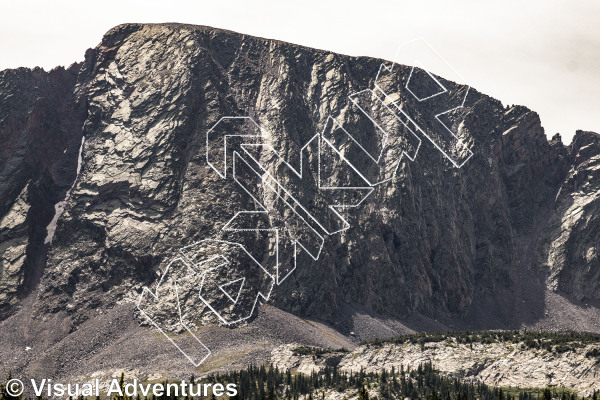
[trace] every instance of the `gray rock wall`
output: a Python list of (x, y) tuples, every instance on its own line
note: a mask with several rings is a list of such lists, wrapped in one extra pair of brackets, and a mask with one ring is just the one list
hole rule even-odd
[[(31, 152), (36, 140), (56, 130), (69, 133), (51, 135), (62, 146), (44, 148), (50, 161), (17, 179), (11, 170), (26, 170), (22, 161), (11, 161), (19, 151), (2, 151), (0, 183), (0, 254), (2, 277), (0, 299), (8, 310), (15, 305), (18, 288), (36, 271), (42, 272), (38, 308), (42, 313), (68, 309), (77, 323), (93, 316), (97, 309), (136, 299), (143, 286), (153, 284), (179, 248), (203, 239), (222, 237), (221, 227), (237, 212), (254, 208), (254, 201), (230, 180), (223, 180), (206, 164), (206, 133), (223, 115), (252, 116), (269, 135), (269, 143), (291, 161), (305, 143), (324, 128), (330, 114), (367, 144), (375, 131), (362, 125), (348, 95), (372, 87), (382, 60), (352, 57), (210, 28), (174, 24), (150, 25), (127, 24), (111, 29), (97, 48), (88, 51), (75, 82), (62, 83), (66, 108), (84, 104), (87, 112), (81, 129), (63, 129), (67, 122), (78, 118), (41, 119), (48, 125), (31, 137), (16, 128), (6, 128), (8, 119), (24, 119), (37, 95), (33, 89), (11, 93), (10, 82), (33, 85), (35, 73), (49, 79), (47, 73), (20, 70), (21, 78), (6, 70), (0, 77), (0, 98), (15, 108), (1, 108), (0, 134), (22, 142), (19, 152)], [(461, 169), (455, 167), (428, 141), (423, 139), (416, 161), (404, 159), (394, 180), (378, 186), (365, 205), (347, 214), (351, 228), (344, 233), (327, 237), (321, 259), (298, 268), (273, 294), (276, 306), (301, 314), (330, 320), (344, 303), (359, 303), (381, 314), (404, 318), (413, 313), (468, 318), (473, 308), (484, 307), (492, 320), (507, 323), (517, 320), (520, 288), (529, 284), (519, 277), (522, 267), (547, 264), (558, 289), (583, 296), (598, 297), (597, 219), (593, 161), (598, 153), (598, 134), (579, 134), (569, 148), (558, 140), (547, 140), (537, 114), (523, 107), (504, 108), (498, 101), (471, 89), (464, 109), (449, 121), (474, 154)], [(32, 179), (49, 179), (56, 187), (43, 202), (43, 218), (29, 218), (29, 228), (41, 233), (51, 217), (49, 210), (75, 177), (77, 145), (85, 135), (81, 171), (60, 219), (45, 262), (30, 270), (22, 257), (34, 237), (23, 232), (31, 205), (23, 191), (31, 191)], [(585, 208), (585, 217), (572, 217), (572, 201)], [(281, 178), (298, 192), (312, 190), (305, 181), (299, 185)], [(267, 258), (265, 247), (257, 237), (255, 251)], [(417, 114), (417, 122), (429, 128), (433, 122)], [(410, 102), (398, 91), (398, 101), (410, 109)], [(54, 165), (68, 165), (66, 172), (53, 173)], [(21, 95), (23, 105), (6, 99)], [(565, 218), (571, 221), (566, 233), (561, 227)], [(542, 235), (551, 245), (539, 245)], [(34, 252), (42, 259), (46, 249)]]

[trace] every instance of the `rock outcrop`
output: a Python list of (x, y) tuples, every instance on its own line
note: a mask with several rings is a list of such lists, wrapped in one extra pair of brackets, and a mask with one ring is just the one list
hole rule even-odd
[(569, 150), (573, 161), (569, 171), (554, 199), (556, 211), (546, 229), (544, 242), (541, 247), (541, 253), (549, 268), (551, 287), (573, 295), (578, 299), (594, 300), (600, 298), (600, 146), (600, 135), (590, 132), (577, 131)]
[[(77, 324), (94, 316), (98, 310), (136, 299), (144, 286), (153, 284), (180, 248), (206, 238), (219, 238), (224, 224), (238, 212), (255, 206), (253, 200), (231, 180), (223, 180), (206, 164), (206, 132), (223, 116), (252, 116), (269, 136), (269, 142), (287, 161), (297, 158), (299, 149), (324, 128), (330, 115), (368, 144), (375, 132), (358, 121), (357, 112), (348, 95), (372, 87), (383, 60), (347, 56), (206, 27), (172, 24), (125, 24), (110, 30), (96, 48), (88, 51), (84, 62), (67, 70), (8, 70), (0, 74), (0, 139), (10, 145), (0, 148), (0, 258), (2, 310), (14, 310), (21, 287), (40, 278), (37, 311), (43, 314), (66, 310)], [(599, 298), (597, 177), (598, 134), (579, 132), (571, 146), (564, 146), (558, 137), (548, 142), (537, 114), (523, 107), (506, 108), (498, 101), (471, 89), (464, 108), (451, 116), (449, 123), (474, 154), (462, 168), (456, 168), (424, 137), (416, 161), (404, 158), (394, 180), (378, 186), (365, 204), (348, 214), (351, 229), (328, 238), (320, 259), (297, 270), (273, 292), (274, 305), (296, 313), (331, 321), (344, 303), (358, 303), (380, 314), (402, 319), (414, 314), (467, 321), (476, 317), (478, 325), (522, 325), (521, 310), (529, 307), (520, 293), (543, 299), (545, 285), (531, 289), (521, 273), (526, 268), (547, 266), (555, 289), (590, 298)], [(70, 191), (46, 257), (45, 234), (55, 204)], [(77, 180), (77, 154), (83, 136), (81, 167)], [(434, 123), (417, 114), (416, 121), (426, 127)], [(398, 101), (410, 108), (410, 102), (398, 91)], [(310, 189), (295, 185), (298, 193)]]
[(36, 283), (45, 266), (45, 242), (48, 235), (47, 227), (52, 220), (54, 213), (54, 204), (64, 197), (75, 176), (82, 124), (85, 117), (85, 99), (79, 101), (74, 90), (79, 65), (75, 64), (67, 70), (58, 68), (48, 73), (40, 69), (29, 70), (24, 68), (0, 71), (0, 316), (7, 316), (18, 303), (19, 296), (26, 295)]
[(527, 348), (523, 342), (513, 343), (473, 343), (469, 344), (459, 343), (453, 338), (440, 343), (366, 345), (360, 346), (348, 353), (332, 352), (317, 356), (296, 354), (297, 343), (278, 347), (272, 351), (270, 361), (281, 369), (289, 369), (308, 374), (322, 369), (326, 366), (337, 366), (339, 370), (349, 372), (380, 373), (384, 370), (415, 370), (422, 364), (431, 362), (434, 367), (447, 375), (474, 382), (482, 382), (491, 386), (508, 387), (533, 388), (557, 387), (570, 389), (584, 396), (590, 396), (599, 389), (600, 367), (595, 357), (586, 357), (586, 353), (596, 345), (584, 346), (576, 350), (560, 353)]

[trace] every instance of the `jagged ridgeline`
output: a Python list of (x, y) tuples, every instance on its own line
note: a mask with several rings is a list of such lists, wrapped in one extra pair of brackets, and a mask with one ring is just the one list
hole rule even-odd
[[(78, 320), (86, 320), (99, 307), (112, 307), (155, 279), (155, 274), (180, 247), (217, 234), (220, 225), (250, 201), (238, 188), (211, 172), (205, 161), (205, 132), (225, 115), (253, 115), (286, 160), (294, 160), (299, 147), (323, 128), (329, 114), (343, 120), (353, 106), (348, 96), (359, 89), (372, 87), (382, 61), (341, 55), (205, 27), (128, 24), (112, 29), (97, 48), (89, 50), (83, 63), (50, 72), (23, 69), (2, 71), (0, 78), (1, 107), (0, 212), (2, 219), (0, 258), (2, 267), (1, 306), (6, 316), (35, 282), (40, 281), (43, 313), (67, 309)], [(556, 138), (547, 142), (537, 114), (523, 107), (504, 108), (499, 102), (471, 89), (461, 119), (453, 122), (475, 154), (463, 168), (456, 169), (426, 140), (416, 161), (405, 160), (394, 181), (377, 191), (367, 206), (350, 216), (354, 229), (329, 240), (321, 262), (295, 272), (284, 289), (275, 294), (279, 306), (295, 312), (328, 318), (344, 303), (357, 302), (378, 312), (401, 317), (417, 312), (433, 315), (474, 316), (485, 305), (487, 318), (504, 322), (540, 318), (544, 307), (529, 297), (542, 298), (546, 285), (538, 282), (548, 272), (551, 286), (581, 299), (598, 299), (600, 283), (597, 253), (597, 186), (598, 134), (579, 132), (569, 147)], [(83, 136), (81, 170), (48, 246), (44, 246), (56, 203), (63, 199), (74, 180)]]
[[(207, 163), (207, 132), (224, 116), (251, 116), (265, 134), (256, 158), (268, 169), (279, 166), (266, 144), (277, 150), (283, 159), (293, 163), (302, 147), (325, 128), (331, 115), (361, 143), (372, 143), (376, 131), (361, 120), (350, 95), (372, 87), (384, 60), (349, 56), (207, 27), (175, 24), (124, 24), (110, 30), (99, 45), (87, 51), (83, 62), (50, 71), (23, 68), (0, 72), (0, 313), (1, 351), (16, 367), (32, 372), (50, 370), (65, 374), (76, 358), (93, 370), (91, 351), (110, 352), (111, 361), (138, 357), (147, 363), (163, 350), (164, 364), (177, 357), (162, 345), (167, 340), (144, 336), (132, 309), (144, 287), (154, 288), (179, 249), (207, 238), (220, 238), (223, 226), (239, 211), (274, 201), (257, 177), (255, 200), (230, 179), (223, 179)], [(343, 214), (352, 228), (326, 238), (319, 259), (294, 270), (284, 282), (273, 289), (269, 307), (263, 307), (257, 323), (243, 329), (269, 331), (269, 346), (250, 335), (260, 355), (247, 351), (230, 359), (263, 357), (276, 345), (295, 341), (333, 348), (417, 329), (509, 329), (524, 327), (600, 331), (599, 207), (600, 135), (578, 130), (571, 145), (562, 144), (559, 134), (548, 141), (537, 114), (523, 106), (508, 106), (471, 88), (461, 111), (444, 117), (444, 123), (460, 136), (472, 155), (460, 169), (423, 136), (416, 160), (403, 158), (393, 179), (377, 187), (361, 207)], [(232, 350), (245, 332), (207, 326), (203, 332), (215, 353)], [(189, 298), (195, 330), (216, 319), (196, 296)], [(268, 258), (273, 239), (266, 234), (246, 243), (256, 261)], [(313, 190), (314, 179), (296, 181), (282, 173), (278, 182), (300, 194)], [(400, 82), (391, 82), (386, 90), (408, 113), (412, 106)], [(418, 113), (411, 116), (424, 128), (440, 122)], [(398, 157), (382, 157), (382, 171), (394, 170)], [(265, 227), (277, 226), (274, 216), (266, 215)], [(320, 321), (317, 329), (297, 316)], [(414, 74), (416, 85), (428, 75)], [(397, 66), (397, 71), (410, 72), (409, 66)], [(119, 351), (105, 343), (122, 343)], [(335, 185), (336, 174), (327, 177)]]

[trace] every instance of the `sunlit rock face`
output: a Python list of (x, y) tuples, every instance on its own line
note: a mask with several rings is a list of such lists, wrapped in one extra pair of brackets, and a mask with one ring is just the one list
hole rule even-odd
[[(110, 30), (96, 48), (87, 51), (84, 62), (62, 71), (20, 70), (0, 72), (0, 307), (5, 316), (18, 306), (20, 297), (37, 287), (37, 313), (68, 312), (76, 324), (92, 317), (98, 310), (137, 299), (143, 287), (155, 284), (182, 247), (207, 239), (241, 240), (257, 260), (268, 260), (275, 244), (270, 236), (223, 233), (222, 227), (239, 211), (256, 209), (258, 203), (231, 179), (224, 179), (207, 164), (207, 132), (224, 116), (251, 116), (263, 132), (262, 143), (271, 145), (285, 161), (298, 160), (300, 149), (326, 128), (330, 116), (368, 148), (377, 146), (377, 131), (349, 96), (365, 89), (373, 89), (383, 60), (348, 56), (201, 26), (126, 24)], [(344, 304), (359, 304), (379, 314), (403, 319), (415, 314), (508, 326), (520, 326), (520, 309), (528, 306), (524, 299), (543, 298), (547, 282), (533, 285), (528, 277), (550, 274), (549, 286), (582, 297), (599, 297), (597, 167), (599, 135), (579, 132), (571, 146), (564, 146), (558, 138), (548, 142), (537, 114), (521, 106), (508, 108), (471, 88), (463, 108), (448, 116), (447, 123), (473, 155), (459, 168), (424, 136), (413, 161), (399, 156), (408, 143), (393, 141), (378, 166), (368, 172), (373, 178), (394, 177), (376, 187), (364, 203), (343, 213), (350, 227), (341, 233), (326, 236), (319, 260), (303, 263), (272, 291), (272, 304), (294, 313), (331, 321)], [(436, 129), (436, 122), (402, 89), (410, 68), (397, 65), (394, 79), (383, 82), (387, 94), (424, 129)], [(298, 180), (281, 172), (277, 181), (305, 199), (315, 191), (315, 177)], [(260, 202), (273, 205), (275, 197), (256, 176), (253, 183)], [(280, 166), (266, 145), (255, 155), (267, 170)], [(204, 303), (197, 296), (188, 300), (197, 313), (189, 318), (199, 323), (206, 318)], [(57, 202), (65, 201), (51, 238), (46, 240)], [(414, 89), (428, 91), (427, 74), (413, 76)], [(327, 176), (331, 184), (343, 184), (345, 179), (333, 173)], [(270, 214), (264, 226), (277, 226), (277, 216)], [(232, 280), (242, 275), (246, 264), (231, 273)], [(249, 303), (230, 313), (248, 313)], [(458, 98), (448, 97), (448, 110)], [(374, 105), (368, 112), (384, 112)], [(324, 205), (317, 196), (313, 206)], [(290, 257), (281, 261), (289, 267)]]

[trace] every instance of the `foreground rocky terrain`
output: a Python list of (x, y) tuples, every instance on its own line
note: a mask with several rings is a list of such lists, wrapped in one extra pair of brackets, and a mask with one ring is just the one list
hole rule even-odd
[[(376, 145), (376, 128), (360, 119), (360, 112), (348, 96), (374, 86), (383, 61), (362, 57), (351, 57), (207, 27), (172, 24), (127, 24), (111, 29), (96, 48), (87, 51), (84, 62), (51, 71), (21, 69), (0, 71), (0, 312), (1, 353), (8, 368), (30, 374), (51, 373), (66, 376), (79, 367), (90, 373), (134, 360), (141, 370), (151, 371), (158, 357), (161, 367), (183, 372), (189, 367), (160, 335), (153, 335), (133, 306), (145, 286), (154, 287), (180, 248), (208, 238), (244, 240), (258, 260), (269, 260), (273, 237), (222, 232), (223, 226), (239, 211), (256, 209), (256, 202), (231, 179), (222, 179), (207, 163), (207, 131), (224, 116), (251, 116), (266, 133), (257, 157), (269, 170), (280, 166), (264, 144), (269, 144), (292, 164), (301, 149), (317, 133), (327, 128), (330, 115), (367, 147)], [(599, 204), (600, 134), (578, 131), (571, 145), (562, 144), (559, 134), (548, 141), (536, 113), (521, 106), (507, 107), (471, 88), (463, 108), (445, 121), (474, 154), (459, 169), (422, 135), (419, 150), (403, 139), (392, 141), (378, 169), (367, 169), (375, 179), (383, 179), (400, 162), (394, 179), (377, 186), (365, 203), (345, 214), (351, 227), (340, 234), (326, 236), (320, 259), (304, 263), (273, 289), (266, 315), (277, 315), (264, 321), (260, 317), (235, 330), (216, 326), (219, 321), (196, 296), (189, 299), (194, 327), (214, 353), (205, 366), (218, 368), (248, 360), (268, 360), (269, 346), (294, 342), (329, 347), (351, 347), (360, 342), (417, 330), (541, 328), (600, 332)], [(408, 113), (417, 107), (402, 90), (402, 80), (389, 79), (380, 84)], [(276, 178), (295, 193), (315, 193), (315, 175), (299, 181), (282, 172)], [(236, 344), (245, 341), (243, 332), (255, 329), (271, 339), (248, 339), (243, 356), (219, 343), (225, 334)], [(292, 319), (300, 330), (317, 323), (321, 328), (296, 340), (278, 328)], [(264, 204), (275, 204), (274, 196), (256, 179), (256, 194)], [(436, 120), (414, 111), (411, 115), (423, 129), (435, 129)], [(274, 212), (261, 222), (274, 228), (279, 222)], [(334, 172), (327, 178), (335, 185), (348, 182)], [(396, 76), (407, 76), (408, 67), (396, 66)], [(397, 156), (404, 150), (416, 156), (414, 161)], [(281, 267), (291, 270), (292, 258), (286, 257)], [(318, 208), (325, 201), (316, 196), (312, 205)]]
[(482, 382), (491, 386), (530, 388), (558, 387), (571, 389), (583, 396), (591, 396), (595, 391), (600, 389), (600, 367), (597, 357), (589, 357), (590, 351), (597, 348), (597, 344), (587, 345), (558, 354), (555, 350), (528, 348), (524, 341), (486, 343), (476, 342), (467, 344), (450, 335), (446, 340), (432, 343), (390, 343), (362, 345), (349, 352), (324, 351), (321, 355), (319, 349), (308, 349), (297, 344), (290, 344), (278, 347), (271, 354), (271, 363), (282, 369), (292, 369), (306, 374), (336, 365), (340, 371), (357, 373), (361, 371), (365, 373), (386, 371), (415, 370), (425, 363), (431, 362), (434, 367), (447, 375), (464, 379), (475, 383)]

